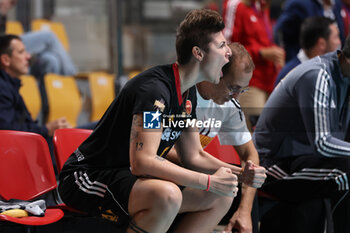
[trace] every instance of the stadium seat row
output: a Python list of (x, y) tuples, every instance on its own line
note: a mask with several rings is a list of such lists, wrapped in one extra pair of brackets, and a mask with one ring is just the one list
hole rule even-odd
[[(82, 107), (82, 98), (75, 78), (71, 76), (64, 76), (53, 74), (47, 74), (44, 78), (45, 89), (48, 101), (49, 109), (47, 118), (48, 122), (55, 120), (61, 117), (65, 117), (72, 126), (73, 127), (77, 126), (79, 114), (81, 113)], [(91, 106), (90, 121), (95, 121), (99, 120), (115, 97), (114, 76), (110, 74), (102, 72), (93, 72), (88, 74), (89, 89), (91, 94)], [(42, 103), (37, 81), (33, 76), (26, 75), (20, 77), (22, 81), (22, 85), (20, 92), (33, 119), (37, 119), (39, 113), (41, 109)]]
[[(33, 31), (46, 30), (52, 31), (55, 34), (62, 44), (66, 51), (69, 51), (70, 48), (69, 41), (66, 31), (65, 26), (60, 22), (56, 22), (43, 19), (34, 19), (31, 24), (31, 28)], [(24, 31), (22, 24), (18, 21), (7, 21), (6, 24), (6, 34), (10, 34), (21, 35), (25, 32)]]

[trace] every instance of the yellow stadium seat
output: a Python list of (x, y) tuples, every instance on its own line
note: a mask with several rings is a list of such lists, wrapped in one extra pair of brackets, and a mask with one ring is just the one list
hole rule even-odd
[(90, 121), (96, 121), (100, 119), (111, 103), (114, 100), (115, 96), (114, 79), (114, 75), (102, 72), (93, 72), (88, 75), (89, 84), (91, 95), (91, 110)]
[(40, 93), (35, 77), (30, 75), (24, 75), (20, 77), (22, 85), (19, 91), (25, 103), (27, 108), (30, 113), (33, 120), (36, 120), (41, 109), (42, 105)]
[(23, 34), (24, 30), (22, 24), (18, 21), (7, 21), (6, 24), (6, 34), (12, 34), (17, 35), (19, 36)]
[(46, 74), (44, 78), (45, 85), (47, 96), (49, 108), (48, 117), (48, 122), (55, 120), (62, 117), (66, 117), (67, 120), (74, 128), (77, 124), (78, 118), (82, 108), (82, 102), (80, 94), (78, 87), (74, 78), (70, 76), (64, 76), (53, 74)]
[(55, 22), (43, 19), (36, 19), (32, 21), (31, 26), (31, 27), (33, 31), (44, 30), (49, 30), (53, 32), (61, 42), (66, 51), (69, 51), (70, 46), (69, 45), (69, 40), (66, 31), (65, 27), (62, 23), (58, 22)]
[(50, 21), (45, 19), (34, 19), (33, 21), (32, 19), (31, 25), (31, 29), (34, 31), (42, 30), (44, 28), (41, 28), (46, 26), (44, 25), (48, 25), (49, 28)]

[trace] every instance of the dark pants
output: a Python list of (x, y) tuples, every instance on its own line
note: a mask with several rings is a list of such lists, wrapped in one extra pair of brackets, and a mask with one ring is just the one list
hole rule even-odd
[[(287, 233), (291, 232), (296, 233), (314, 233), (323, 232), (326, 226), (327, 232), (343, 233), (350, 232), (350, 197), (348, 193), (349, 188), (350, 158), (331, 158), (316, 156), (301, 156), (297, 158), (283, 160), (279, 161), (272, 166), (268, 168), (268, 176), (264, 184), (260, 190), (271, 195), (279, 200), (261, 219), (261, 233), (269, 232), (267, 233), (282, 232)], [(281, 229), (276, 229), (279, 224)]]

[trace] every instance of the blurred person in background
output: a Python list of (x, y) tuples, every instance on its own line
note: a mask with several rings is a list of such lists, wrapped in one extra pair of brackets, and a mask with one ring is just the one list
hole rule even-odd
[[(350, 36), (345, 41), (343, 49), (315, 57), (298, 65), (281, 81), (271, 94), (259, 119), (253, 135), (253, 140), (259, 154), (260, 164), (267, 169), (267, 178), (260, 190), (274, 197), (280, 201), (290, 203), (291, 207), (281, 213), (270, 214), (266, 221), (261, 221), (260, 232), (275, 233), (321, 233), (325, 232), (346, 233), (350, 232), (350, 199), (349, 190), (350, 156), (349, 130), (350, 118), (349, 104), (350, 72)], [(313, 207), (312, 215), (310, 213), (310, 205), (304, 206), (299, 204), (317, 200), (321, 203)], [(282, 221), (280, 215), (293, 213)]]
[(47, 141), (49, 146), (54, 167), (56, 166), (53, 151), (52, 137), (56, 129), (63, 128), (70, 128), (71, 126), (65, 118), (60, 118), (56, 120), (49, 122), (44, 126), (33, 120), (26, 106), (22, 97), (19, 92), (21, 85), (21, 81), (19, 77), (28, 73), (29, 67), (30, 54), (26, 50), (25, 46), (22, 41), (21, 38), (15, 35), (0, 35), (0, 130), (14, 130), (32, 132), (42, 135)]
[(341, 16), (343, 17), (344, 29), (344, 35), (346, 38), (349, 34), (350, 30), (350, 0), (342, 0), (343, 5), (342, 3)]
[[(32, 71), (31, 73), (37, 78), (41, 78), (47, 73), (54, 73), (62, 75), (75, 75), (77, 71), (75, 66), (70, 56), (66, 51), (61, 43), (53, 32), (49, 31), (30, 31), (32, 32), (27, 32), (20, 36), (28, 52), (32, 55), (36, 55), (35, 60), (31, 67)], [(0, 0), (0, 34), (4, 34), (6, 30), (7, 13), (10, 9), (16, 5), (17, 0)]]
[(246, 94), (240, 97), (240, 102), (246, 116), (248, 128), (252, 131), (256, 121), (269, 95), (273, 89), (276, 77), (280, 68), (284, 66), (285, 56), (284, 50), (276, 45), (273, 40), (273, 33), (269, 16), (269, 12), (270, 0), (224, 0), (223, 14), (225, 22), (224, 36), (229, 42), (239, 42), (248, 50), (255, 64), (255, 69), (249, 85), (249, 89)]
[[(42, 102), (42, 112), (40, 122), (45, 122), (48, 114), (48, 102), (45, 89), (44, 78), (45, 74), (52, 73), (71, 76), (76, 74), (77, 71), (72, 59), (54, 33), (50, 31), (42, 31), (34, 31), (26, 32), (20, 36), (22, 41), (26, 47), (27, 52), (35, 59), (31, 59), (29, 73), (39, 80), (39, 86)], [(6, 31), (7, 14), (11, 8), (17, 4), (17, 0), (0, 0), (0, 34), (4, 34)]]
[(314, 16), (323, 16), (331, 19), (335, 21), (338, 27), (341, 41), (343, 43), (346, 37), (344, 31), (344, 23), (341, 14), (342, 3), (341, 0), (286, 0), (282, 13), (278, 19), (276, 23), (275, 30), (275, 37), (278, 43), (285, 49), (286, 53), (286, 62), (293, 58), (298, 54), (300, 47), (299, 41), (301, 24), (306, 18)]
[(19, 92), (19, 89), (21, 85), (21, 81), (19, 77), (28, 73), (30, 55), (27, 51), (20, 37), (13, 35), (1, 35), (0, 38), (0, 111), (0, 129), (16, 130), (32, 132), (40, 134), (46, 138), (52, 137), (55, 130), (59, 128), (64, 128), (71, 127), (64, 117), (51, 122), (48, 122), (45, 126), (41, 126), (32, 119)]
[(275, 84), (275, 87), (288, 72), (301, 63), (306, 61), (316, 56), (322, 55), (326, 53), (334, 51), (340, 48), (341, 44), (338, 27), (334, 21), (328, 18), (320, 16), (316, 16), (305, 19), (301, 26), (300, 35), (300, 42), (301, 48), (296, 56), (288, 62), (286, 64), (280, 72), (277, 77)]

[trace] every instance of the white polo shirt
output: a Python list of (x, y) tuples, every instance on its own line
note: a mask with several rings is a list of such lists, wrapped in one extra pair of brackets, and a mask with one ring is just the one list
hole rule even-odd
[(246, 143), (252, 139), (249, 131), (246, 125), (244, 114), (241, 109), (238, 101), (234, 99), (225, 103), (226, 104), (220, 105), (216, 104), (213, 100), (206, 100), (202, 98), (197, 89), (197, 107), (196, 111), (198, 120), (207, 120), (210, 118), (215, 120), (220, 120), (222, 123), (220, 128), (210, 127), (203, 127), (198, 129), (201, 135), (201, 142), (203, 147), (209, 144), (209, 143), (217, 134), (221, 145), (241, 145)]

